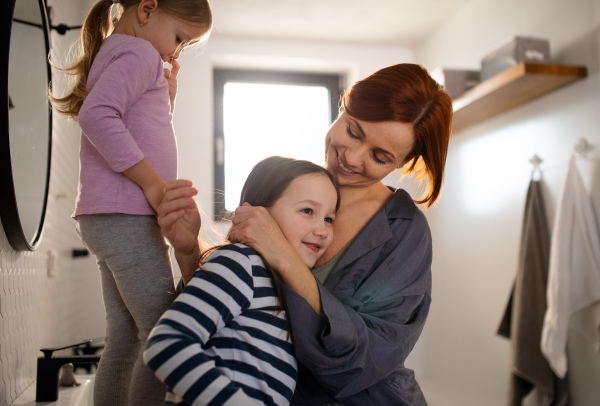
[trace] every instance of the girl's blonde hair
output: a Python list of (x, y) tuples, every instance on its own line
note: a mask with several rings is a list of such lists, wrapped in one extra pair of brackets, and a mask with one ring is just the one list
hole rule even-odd
[[(88, 95), (87, 80), (93, 62), (104, 39), (112, 33), (114, 25), (124, 10), (139, 4), (141, 0), (120, 0), (117, 4), (121, 6), (114, 22), (111, 14), (112, 6), (116, 4), (111, 0), (100, 0), (92, 6), (86, 17), (81, 30), (81, 49), (77, 61), (72, 65), (66, 68), (58, 68), (71, 76), (74, 84), (70, 93), (63, 97), (58, 98), (53, 96), (50, 88), (49, 99), (54, 109), (58, 112), (69, 116), (76, 121), (83, 102)], [(205, 25), (207, 29), (207, 35), (212, 27), (212, 14), (208, 0), (156, 0), (159, 8), (174, 17), (192, 24)]]

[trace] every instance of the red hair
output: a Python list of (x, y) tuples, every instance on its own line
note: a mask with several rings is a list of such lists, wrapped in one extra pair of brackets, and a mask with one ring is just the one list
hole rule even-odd
[(418, 179), (428, 178), (427, 190), (417, 203), (425, 204), (428, 209), (441, 194), (446, 158), (451, 130), (453, 111), (451, 98), (442, 86), (432, 79), (424, 67), (414, 64), (398, 64), (380, 70), (354, 84), (342, 94), (340, 100), (341, 104), (340, 109), (356, 119), (372, 122), (394, 121), (411, 124), (415, 135), (415, 145), (407, 157), (409, 161), (402, 174), (416, 173)]

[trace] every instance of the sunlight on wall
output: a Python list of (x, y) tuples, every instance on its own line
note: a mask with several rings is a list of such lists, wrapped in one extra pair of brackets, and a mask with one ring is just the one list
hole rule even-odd
[(225, 83), (223, 108), (224, 112), (225, 166), (225, 205), (228, 210), (234, 210), (238, 205), (240, 193), (247, 176), (254, 165), (262, 159), (273, 155), (277, 155), (312, 161), (320, 165), (324, 165), (324, 137), (331, 122), (330, 105), (330, 97), (327, 88), (319, 86), (304, 86), (246, 83), (230, 83)]
[(506, 130), (464, 141), (457, 149), (457, 155), (451, 159), (457, 163), (460, 176), (461, 195), (464, 200), (465, 210), (475, 215), (484, 215), (496, 212), (511, 201), (523, 201), (523, 185), (528, 184), (533, 166), (528, 162), (533, 154), (533, 147), (523, 142), (519, 132), (514, 128)]

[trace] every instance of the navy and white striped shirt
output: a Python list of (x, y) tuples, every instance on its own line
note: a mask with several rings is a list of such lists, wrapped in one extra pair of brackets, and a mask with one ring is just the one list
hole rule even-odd
[(242, 244), (231, 244), (218, 248), (194, 275), (189, 283), (161, 318), (150, 334), (143, 358), (155, 374), (184, 405), (288, 405), (294, 391), (297, 375), (297, 363), (293, 355), (293, 348), (285, 321), (285, 314), (277, 303), (277, 292), (271, 275), (256, 251)]

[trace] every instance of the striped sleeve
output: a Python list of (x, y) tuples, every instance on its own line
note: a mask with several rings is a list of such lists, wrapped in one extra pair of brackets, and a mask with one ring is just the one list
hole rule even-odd
[(201, 270), (197, 271), (190, 282), (159, 321), (150, 334), (144, 354), (144, 360), (160, 380), (166, 384), (173, 393), (181, 398), (189, 405), (254, 405), (259, 403), (245, 393), (237, 383), (232, 381), (216, 368), (220, 361), (217, 356), (210, 356), (206, 354), (207, 343), (213, 335), (235, 317), (247, 309), (253, 296), (252, 264), (249, 258), (237, 246), (229, 245), (219, 249), (212, 254)]

